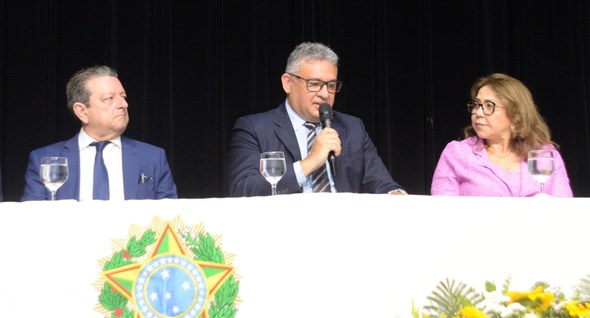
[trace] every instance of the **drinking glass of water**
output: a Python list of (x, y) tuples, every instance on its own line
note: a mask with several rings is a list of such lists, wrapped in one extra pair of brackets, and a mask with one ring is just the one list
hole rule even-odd
[(56, 191), (67, 181), (68, 177), (68, 162), (66, 157), (41, 157), (40, 172), (40, 179), (44, 184), (46, 188), (50, 191), (51, 195), (51, 200), (56, 200)]
[(540, 185), (540, 189), (541, 193), (544, 193), (544, 185), (552, 174), (554, 170), (554, 161), (553, 152), (550, 150), (532, 150), (528, 152), (528, 170), (534, 178), (538, 181)]
[(286, 172), (286, 164), (284, 154), (282, 151), (273, 151), (271, 152), (265, 152), (261, 154), (260, 161), (260, 171), (263, 177), (271, 184), (272, 194), (273, 196), (276, 195), (276, 185)]

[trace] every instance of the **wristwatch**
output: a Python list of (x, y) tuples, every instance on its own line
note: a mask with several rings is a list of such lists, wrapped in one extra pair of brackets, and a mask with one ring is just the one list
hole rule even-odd
[(399, 189), (395, 189), (388, 192), (388, 194), (398, 193), (404, 195), (408, 195), (408, 193), (404, 190), (401, 188), (397, 188)]

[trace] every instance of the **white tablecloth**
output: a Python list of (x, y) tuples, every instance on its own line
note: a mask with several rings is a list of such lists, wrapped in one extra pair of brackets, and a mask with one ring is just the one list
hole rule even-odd
[(0, 263), (0, 299), (3, 317), (103, 317), (95, 310), (99, 292), (94, 286), (101, 273), (100, 259), (113, 256), (113, 239), (127, 241), (131, 226), (148, 227), (155, 219), (170, 220), (178, 217), (188, 225), (202, 224), (207, 232), (218, 237), (223, 251), (234, 255), (235, 274), (240, 283), (237, 317), (410, 317), (412, 302), (421, 307), (439, 282), (449, 277), (482, 291), (486, 279), (501, 284), (510, 276), (514, 288), (528, 288), (538, 280), (563, 287), (566, 293), (590, 272), (590, 259), (587, 255), (588, 229), (590, 222), (590, 198), (563, 199), (547, 197), (535, 198), (500, 198), (405, 196), (358, 194), (300, 194), (271, 197), (190, 199), (152, 201), (94, 202), (59, 201), (53, 202), (0, 203), (0, 237), (2, 256)]

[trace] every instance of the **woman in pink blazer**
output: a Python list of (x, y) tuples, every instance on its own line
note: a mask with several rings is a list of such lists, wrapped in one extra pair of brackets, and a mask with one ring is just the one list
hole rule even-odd
[(550, 130), (539, 112), (527, 87), (520, 81), (506, 74), (498, 73), (476, 79), (471, 89), (471, 99), (466, 106), (471, 116), (471, 124), (464, 129), (463, 140), (449, 142), (442, 152), (434, 173), (431, 188), (431, 195), (484, 196), (505, 196), (522, 197), (535, 196), (541, 193), (541, 186), (527, 170), (528, 151), (538, 149), (552, 149), (554, 160), (554, 171), (544, 186), (544, 193), (552, 196), (567, 197), (573, 196), (564, 162), (558, 150), (558, 145), (551, 140)]

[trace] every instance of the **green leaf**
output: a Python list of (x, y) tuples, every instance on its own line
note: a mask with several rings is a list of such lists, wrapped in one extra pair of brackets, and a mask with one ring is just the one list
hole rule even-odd
[(224, 264), (225, 262), (223, 254), (220, 249), (215, 246), (214, 238), (209, 234), (198, 233), (198, 242), (200, 243), (191, 249), (196, 256), (196, 259), (209, 262)]
[(504, 293), (508, 292), (510, 288), (511, 278), (512, 277), (508, 276), (505, 281), (503, 285), (502, 286), (502, 293)]
[[(123, 315), (119, 318), (135, 318), (135, 312), (132, 310), (128, 310), (130, 309), (125, 308), (123, 312)], [(115, 317), (113, 314), (113, 318), (118, 318), (120, 317)]]
[(581, 281), (578, 286), (577, 291), (578, 294), (580, 298), (580, 300), (589, 301), (590, 301), (590, 274), (587, 275), (587, 276), (581, 279)]
[(101, 292), (99, 296), (99, 301), (104, 308), (110, 311), (112, 311), (118, 308), (124, 308), (128, 301), (121, 293), (113, 291), (111, 286), (109, 283), (105, 283)]
[(135, 236), (131, 237), (127, 244), (126, 248), (128, 253), (133, 257), (139, 257), (143, 256), (146, 252), (146, 247), (154, 243), (156, 239), (156, 232), (152, 229), (145, 231), (139, 241), (137, 241)]
[[(239, 288), (239, 284), (235, 279), (234, 275), (231, 275), (220, 287), (215, 294), (214, 299), (211, 303), (208, 313), (211, 318), (234, 318), (237, 312), (235, 305), (235, 300), (237, 296)], [(194, 254), (196, 260), (221, 264), (225, 264), (223, 253), (220, 248), (216, 247), (214, 238), (208, 233), (204, 234), (200, 232), (195, 239), (188, 234), (182, 235), (190, 249)]]
[(475, 291), (475, 289), (468, 287), (463, 283), (447, 279), (445, 282), (441, 281), (434, 292), (426, 298), (430, 301), (430, 305), (424, 307), (430, 315), (437, 317), (456, 317), (461, 308), (468, 306), (475, 306), (483, 301), (483, 296)]
[(111, 259), (111, 260), (106, 262), (103, 268), (104, 272), (112, 269), (121, 267), (132, 263), (131, 259), (125, 259), (123, 256), (123, 251), (119, 251), (119, 252), (114, 253)]

